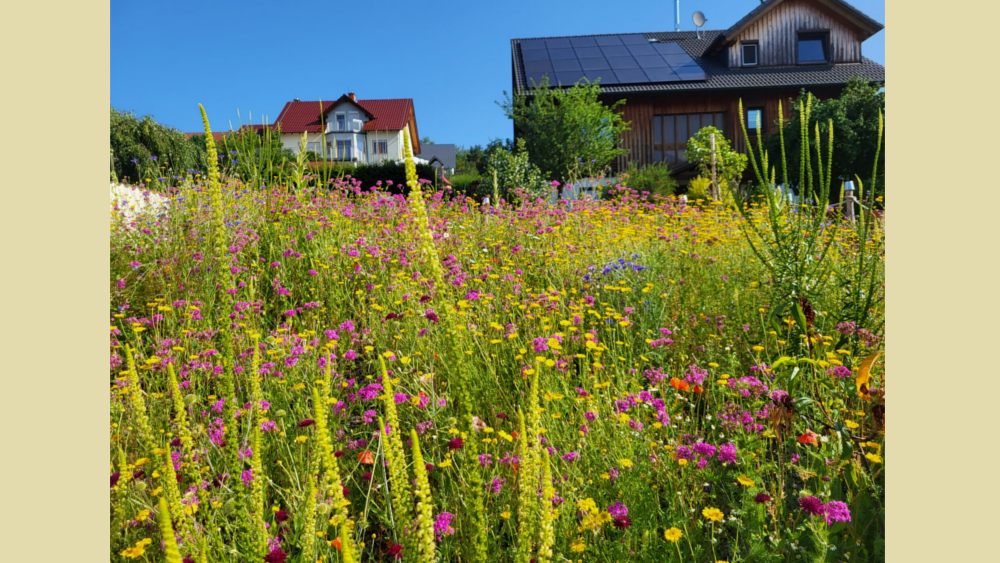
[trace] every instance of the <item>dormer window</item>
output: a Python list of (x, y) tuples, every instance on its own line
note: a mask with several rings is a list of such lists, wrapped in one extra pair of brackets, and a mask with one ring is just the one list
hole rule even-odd
[(799, 64), (812, 64), (827, 62), (827, 34), (823, 32), (798, 33), (797, 54), (797, 59)]
[(742, 66), (746, 67), (757, 66), (758, 64), (758, 42), (744, 42), (741, 44), (742, 60)]

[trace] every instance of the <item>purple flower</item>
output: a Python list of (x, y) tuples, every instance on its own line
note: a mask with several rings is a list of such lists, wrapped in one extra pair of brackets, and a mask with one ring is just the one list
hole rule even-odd
[(487, 466), (493, 463), (492, 459), (492, 455), (488, 453), (478, 455), (479, 461), (481, 466)]
[(579, 459), (580, 459), (580, 454), (577, 452), (573, 451), (563, 455), (561, 458), (566, 461), (575, 461)]
[(825, 508), (821, 500), (814, 496), (806, 496), (799, 499), (799, 504), (801, 508), (811, 515), (821, 515), (825, 513)]
[(610, 515), (613, 517), (627, 516), (628, 512), (627, 506), (620, 502), (615, 502), (609, 506), (607, 510)]
[(824, 507), (826, 524), (830, 525), (834, 522), (851, 522), (851, 517), (848, 506), (843, 501), (829, 501)]
[(716, 447), (704, 442), (697, 442), (693, 447), (694, 452), (707, 458), (712, 458), (715, 454), (717, 449)]
[(851, 377), (852, 373), (851, 369), (846, 367), (847, 366), (839, 365), (827, 370), (827, 374), (834, 377), (842, 378)]
[(549, 340), (544, 337), (537, 337), (532, 342), (532, 346), (535, 353), (541, 353), (547, 351), (549, 348), (547, 341)]
[(444, 535), (450, 535), (455, 533), (455, 530), (449, 525), (455, 515), (447, 512), (438, 513), (434, 523), (434, 531), (436, 535), (437, 541), (441, 541)]
[(245, 486), (249, 487), (254, 480), (254, 475), (252, 469), (246, 469), (241, 474), (241, 479), (244, 485)]
[(506, 479), (495, 477), (492, 481), (490, 485), (490, 491), (495, 494), (499, 494), (501, 492), (503, 484), (506, 482)]
[(736, 463), (736, 445), (729, 443), (721, 445), (718, 450), (718, 459), (725, 464), (726, 463)]

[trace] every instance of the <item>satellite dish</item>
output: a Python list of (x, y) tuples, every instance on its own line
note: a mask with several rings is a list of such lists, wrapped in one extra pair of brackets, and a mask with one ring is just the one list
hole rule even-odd
[(693, 22), (698, 29), (696, 31), (697, 36), (700, 40), (700, 29), (707, 21), (707, 19), (701, 11), (695, 11), (693, 14)]

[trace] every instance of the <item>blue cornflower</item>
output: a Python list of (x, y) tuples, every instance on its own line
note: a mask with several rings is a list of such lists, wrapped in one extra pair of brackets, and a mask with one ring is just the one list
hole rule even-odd
[(149, 157), (150, 160), (158, 160), (158, 157), (154, 155)]

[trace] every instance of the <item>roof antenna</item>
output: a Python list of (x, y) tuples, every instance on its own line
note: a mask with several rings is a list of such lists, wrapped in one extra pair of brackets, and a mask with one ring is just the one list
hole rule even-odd
[(704, 15), (701, 11), (695, 11), (693, 14), (693, 22), (696, 26), (696, 35), (697, 39), (701, 39), (700, 32), (700, 28), (708, 21)]
[(675, 31), (679, 32), (680, 30), (680, 0), (675, 0), (676, 12), (676, 24)]

